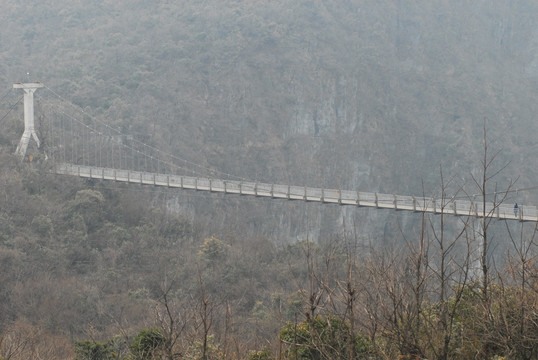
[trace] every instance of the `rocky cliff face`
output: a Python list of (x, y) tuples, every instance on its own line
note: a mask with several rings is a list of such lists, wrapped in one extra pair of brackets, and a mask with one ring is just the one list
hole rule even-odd
[[(480, 2), (398, 2), (254, 1), (214, 1), (199, 3), (108, 1), (86, 4), (51, 1), (24, 7), (12, 0), (0, 4), (3, 70), (0, 75), (8, 87), (30, 68), (36, 77), (101, 119), (145, 138), (160, 149), (180, 153), (186, 160), (236, 176), (260, 181), (416, 195), (439, 193), (439, 169), (452, 180), (449, 191), (464, 185), (472, 195), (471, 175), (480, 173), (483, 122), (486, 117), (492, 154), (499, 150), (498, 165), (510, 164), (495, 181), (499, 189), (518, 176), (520, 189), (536, 184), (536, 113), (538, 21), (532, 15), (538, 10), (533, 1), (501, 1), (494, 5)], [(212, 214), (221, 223), (237, 222), (253, 230), (276, 237), (325, 236), (354, 222), (363, 234), (387, 235), (397, 227), (394, 214), (372, 210), (317, 206), (312, 204), (290, 204), (178, 196), (190, 213)], [(520, 193), (509, 200), (538, 203), (537, 191)]]

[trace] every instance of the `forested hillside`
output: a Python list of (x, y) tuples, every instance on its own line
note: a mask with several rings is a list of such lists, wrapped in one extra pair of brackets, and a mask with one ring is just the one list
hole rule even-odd
[[(96, 1), (89, 4), (60, 1), (47, 1), (29, 5), (7, 0), (2, 5), (1, 57), (3, 66), (0, 75), (7, 91), (13, 82), (25, 81), (28, 71), (31, 79), (41, 81), (91, 114), (166, 151), (180, 153), (192, 162), (249, 179), (270, 182), (415, 195), (439, 193), (439, 165), (456, 180), (454, 186), (471, 185), (468, 191), (474, 193), (470, 179), (480, 160), (483, 119), (487, 117), (490, 135), (496, 150), (501, 150), (502, 161), (511, 163), (497, 183), (500, 189), (519, 176), (518, 188), (533, 187), (536, 170), (529, 162), (536, 154), (536, 101), (537, 23), (533, 16), (537, 9), (533, 1), (501, 2), (494, 7), (485, 3), (421, 2), (414, 4), (390, 1), (367, 4), (357, 1), (343, 2), (306, 1), (190, 2)], [(304, 212), (311, 222), (296, 230), (297, 222), (273, 216), (269, 224), (255, 230), (271, 235), (277, 221), (282, 229), (277, 235), (292, 238), (314, 228), (316, 238), (337, 231), (343, 214), (339, 209), (294, 209), (294, 213)], [(393, 222), (389, 216), (351, 210), (344, 213), (349, 219), (378, 232), (384, 230), (375, 224)], [(235, 204), (242, 209), (231, 218), (258, 212), (257, 206)], [(514, 201), (538, 202), (536, 193), (525, 192)], [(207, 212), (212, 203), (194, 206), (198, 211)], [(280, 213), (280, 207), (267, 208), (267, 214)]]
[(47, 161), (23, 162), (12, 156), (23, 129), (21, 95), (12, 83), (39, 80), (91, 116), (168, 153), (175, 153), (195, 164), (251, 180), (329, 188), (440, 197), (456, 195), (473, 199), (538, 204), (537, 142), (538, 38), (538, 4), (532, 1), (373, 1), (123, 1), (77, 1), (47, 0), (31, 3), (5, 0), (0, 3), (0, 119), (0, 358), (93, 359), (103, 358), (270, 359), (437, 358), (494, 358), (532, 359), (538, 356), (536, 249), (534, 225), (406, 214), (370, 209), (221, 196), (57, 177), (47, 173)]

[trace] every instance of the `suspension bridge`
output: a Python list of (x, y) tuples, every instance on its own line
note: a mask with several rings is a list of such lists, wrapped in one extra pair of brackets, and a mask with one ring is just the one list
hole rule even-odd
[[(437, 214), (538, 222), (537, 206), (505, 204), (501, 201), (475, 201), (471, 198), (441, 197), (418, 197), (340, 189), (330, 189), (253, 181), (205, 167), (162, 151), (157, 148), (123, 132), (119, 129), (90, 115), (41, 83), (14, 84), (13, 89), (23, 89), (25, 129), (15, 153), (24, 158), (33, 138), (36, 148), (46, 159), (55, 174), (102, 180), (230, 194), (325, 203), (346, 206), (369, 207)], [(34, 119), (34, 100), (40, 115), (37, 124)], [(41, 89), (42, 95), (35, 91)]]

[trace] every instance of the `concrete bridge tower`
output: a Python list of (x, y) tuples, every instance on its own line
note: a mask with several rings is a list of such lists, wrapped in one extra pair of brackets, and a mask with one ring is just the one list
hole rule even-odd
[(13, 88), (18, 88), (23, 89), (24, 93), (24, 121), (25, 129), (15, 153), (19, 156), (24, 157), (31, 137), (33, 137), (36, 142), (38, 147), (40, 146), (40, 142), (35, 131), (34, 120), (34, 106), (33, 95), (36, 90), (43, 87), (44, 85), (35, 81), (34, 83), (17, 83), (13, 85)]

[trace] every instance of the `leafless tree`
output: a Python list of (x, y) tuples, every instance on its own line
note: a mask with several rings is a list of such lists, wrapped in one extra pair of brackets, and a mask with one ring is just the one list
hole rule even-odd
[(519, 234), (515, 235), (506, 221), (506, 227), (512, 247), (508, 252), (507, 271), (498, 272), (500, 298), (499, 296), (498, 301), (499, 312), (496, 320), (497, 328), (495, 339), (501, 344), (505, 344), (505, 352), (516, 358), (525, 359), (531, 359), (538, 356), (538, 314), (536, 310), (538, 305), (538, 289), (533, 281), (533, 277), (538, 269), (537, 237), (538, 233), (538, 224), (534, 224), (532, 230), (526, 232), (523, 222), (519, 228)]
[(196, 300), (195, 313), (193, 317), (194, 322), (193, 327), (194, 333), (197, 338), (201, 337), (201, 344), (202, 346), (200, 355), (202, 360), (209, 360), (209, 343), (210, 333), (213, 326), (214, 314), (216, 306), (216, 302), (212, 300), (207, 292), (200, 270), (198, 268), (198, 280), (199, 292), (198, 297)]
[(181, 353), (177, 346), (180, 339), (183, 335), (188, 323), (190, 316), (188, 307), (183, 304), (182, 307), (177, 299), (173, 299), (171, 295), (171, 291), (174, 285), (174, 281), (167, 282), (166, 276), (161, 285), (161, 293), (159, 298), (156, 302), (154, 307), (155, 319), (165, 338), (164, 352), (167, 359), (170, 360), (176, 359)]
[[(450, 182), (445, 183), (442, 167), (440, 167), (441, 194), (441, 212), (439, 216), (439, 225), (437, 226), (430, 218), (429, 222), (435, 255), (432, 259), (429, 266), (432, 277), (433, 287), (437, 293), (437, 301), (438, 305), (430, 316), (426, 314), (424, 318), (429, 328), (426, 343), (432, 354), (438, 359), (445, 360), (450, 357), (450, 348), (454, 335), (453, 329), (459, 306), (469, 279), (472, 248), (469, 233), (469, 218), (461, 218), (458, 229), (454, 234), (447, 234), (446, 223), (446, 213), (451, 203), (451, 199), (447, 199), (445, 194)], [(453, 196), (457, 196), (459, 189)], [(435, 302), (435, 297), (430, 300)]]
[(488, 230), (491, 222), (497, 209), (507, 198), (517, 179), (511, 179), (509, 183), (503, 191), (497, 192), (497, 188), (493, 192), (492, 206), (488, 208), (488, 201), (491, 196), (490, 189), (491, 180), (500, 174), (509, 165), (507, 164), (495, 168), (495, 162), (501, 150), (496, 151), (491, 155), (488, 148), (487, 125), (486, 117), (484, 118), (483, 125), (483, 149), (481, 163), (481, 171), (480, 176), (471, 175), (474, 184), (480, 195), (480, 199), (481, 213), (478, 234), (481, 241), (480, 262), (482, 276), (481, 280), (482, 284), (482, 295), (484, 304), (487, 306), (489, 299), (489, 272), (490, 266), (489, 262), (490, 240), (488, 236)]

